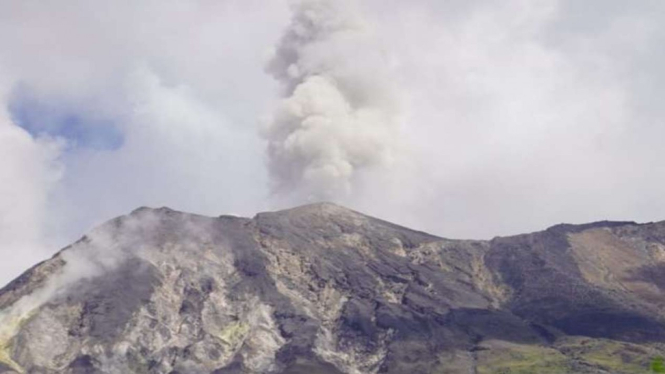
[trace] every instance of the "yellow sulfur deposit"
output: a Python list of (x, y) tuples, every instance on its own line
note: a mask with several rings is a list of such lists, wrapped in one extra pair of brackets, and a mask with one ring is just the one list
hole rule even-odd
[(31, 314), (15, 316), (10, 313), (5, 314), (0, 312), (0, 363), (7, 365), (17, 372), (22, 373), (24, 372), (20, 365), (13, 360), (11, 356), (11, 350), (12, 340), (22, 325), (30, 318)]

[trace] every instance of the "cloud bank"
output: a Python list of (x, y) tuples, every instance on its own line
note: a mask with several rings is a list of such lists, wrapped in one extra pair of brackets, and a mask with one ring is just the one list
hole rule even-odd
[(162, 206), (209, 215), (228, 213), (243, 215), (321, 199), (333, 200), (386, 219), (445, 236), (485, 238), (541, 229), (556, 223), (612, 219), (646, 221), (665, 219), (665, 186), (664, 109), (660, 102), (665, 84), (663, 41), (665, 37), (665, 3), (650, 0), (635, 4), (608, 0), (408, 1), (359, 0), (355, 1), (122, 1), (104, 4), (75, 1), (63, 3), (0, 1), (0, 284), (104, 221), (142, 206)]

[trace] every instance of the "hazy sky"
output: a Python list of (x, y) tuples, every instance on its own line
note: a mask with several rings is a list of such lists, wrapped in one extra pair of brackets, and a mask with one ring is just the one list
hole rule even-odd
[(231, 214), (246, 215), (323, 199), (336, 201), (369, 214), (444, 236), (456, 238), (482, 238), (538, 230), (562, 222), (578, 223), (605, 219), (647, 221), (665, 219), (665, 104), (665, 1), (557, 0), (451, 1), (325, 0), (141, 0), (104, 2), (74, 1), (0, 0), (0, 283), (4, 283), (104, 221), (142, 206), (161, 206), (208, 215)]

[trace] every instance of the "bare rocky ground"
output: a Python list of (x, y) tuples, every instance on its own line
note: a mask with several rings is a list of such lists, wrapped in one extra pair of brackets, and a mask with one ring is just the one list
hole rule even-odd
[(444, 239), (375, 219), (333, 204), (316, 204), (285, 211), (259, 214), (252, 219), (227, 216), (211, 218), (162, 209), (142, 208), (105, 224), (49, 260), (39, 264), (0, 291), (0, 373), (287, 373), (291, 374), (392, 373), (648, 373), (649, 361), (665, 353), (665, 223), (602, 222), (585, 225), (559, 225), (540, 232), (485, 241), (461, 241)]

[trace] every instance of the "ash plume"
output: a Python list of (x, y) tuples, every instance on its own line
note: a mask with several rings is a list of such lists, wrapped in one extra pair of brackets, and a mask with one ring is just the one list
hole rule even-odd
[(362, 172), (388, 165), (394, 154), (398, 112), (395, 91), (392, 87), (385, 56), (373, 34), (371, 25), (364, 19), (358, 5), (353, 1), (303, 0), (293, 3), (291, 23), (283, 35), (266, 69), (283, 87), (283, 97), (264, 130), (264, 135), (268, 142), (268, 164), (273, 190), (276, 194), (293, 201), (332, 200), (343, 199), (352, 192)]

